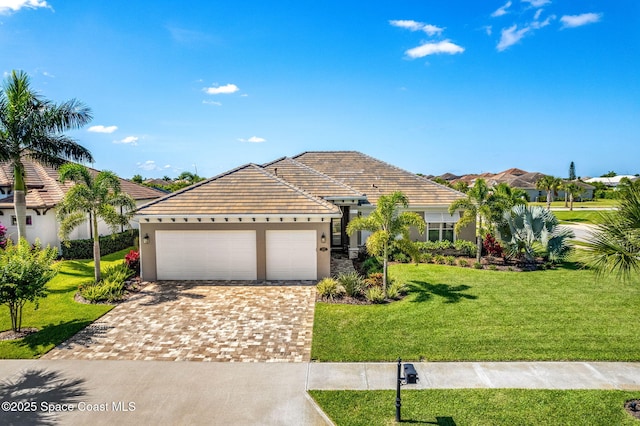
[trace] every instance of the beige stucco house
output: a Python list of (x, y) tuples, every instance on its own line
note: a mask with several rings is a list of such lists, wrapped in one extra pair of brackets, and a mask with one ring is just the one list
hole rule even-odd
[(373, 210), (380, 195), (402, 190), (409, 199), (409, 210), (419, 213), (428, 224), (425, 234), (412, 233), (413, 240), (474, 239), (474, 228), (465, 229), (462, 235), (455, 235), (453, 228), (460, 216), (459, 211), (451, 216), (447, 210), (451, 202), (465, 195), (427, 179), (361, 153), (352, 151), (328, 151), (324, 152), (306, 152), (291, 158), (285, 157), (263, 165), (249, 164), (229, 171), (139, 207), (136, 217), (140, 223), (142, 276), (146, 280), (316, 280), (330, 274), (331, 251), (342, 251), (355, 255), (368, 236), (363, 232), (347, 237), (345, 230), (348, 220), (358, 215), (367, 215)]

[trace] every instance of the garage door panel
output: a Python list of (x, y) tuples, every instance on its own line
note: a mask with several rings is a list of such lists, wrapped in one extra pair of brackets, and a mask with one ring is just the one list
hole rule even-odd
[(317, 253), (316, 249), (317, 245), (317, 234), (315, 230), (308, 230), (290, 231), (267, 231), (266, 234), (267, 279), (274, 280), (315, 280), (317, 277)]
[(156, 247), (157, 273), (158, 279), (193, 280), (201, 279), (206, 280), (253, 280), (257, 279), (256, 258), (256, 236), (255, 231), (156, 231)]

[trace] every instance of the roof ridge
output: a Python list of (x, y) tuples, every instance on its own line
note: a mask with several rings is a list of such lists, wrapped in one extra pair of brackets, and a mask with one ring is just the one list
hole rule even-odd
[(416, 179), (416, 180), (435, 185), (445, 189), (451, 192), (462, 194), (461, 192), (443, 185), (437, 183), (432, 180), (425, 178), (407, 170), (384, 161), (376, 158), (364, 153), (358, 152), (369, 159), (380, 163), (396, 170), (406, 173)]
[(286, 160), (292, 162), (295, 164), (316, 174), (326, 178), (336, 184), (342, 187), (350, 190), (360, 195), (361, 196), (366, 197), (365, 194), (346, 184), (314, 168), (296, 160), (290, 157), (284, 157), (279, 161)]
[(247, 163), (212, 177), (195, 183), (191, 185), (174, 192), (168, 194), (143, 205), (136, 210), (140, 210), (154, 205), (160, 202), (173, 198), (178, 195), (192, 190), (197, 188), (201, 186), (219, 179), (225, 176), (240, 170), (247, 167), (253, 163)]
[(330, 209), (333, 210), (337, 209), (337, 206), (319, 197), (312, 194), (284, 179), (279, 177), (268, 171), (260, 165), (254, 163), (250, 163), (246, 166), (253, 166), (257, 170), (261, 172), (266, 176), (271, 178), (289, 187), (295, 191), (306, 197), (310, 200)]

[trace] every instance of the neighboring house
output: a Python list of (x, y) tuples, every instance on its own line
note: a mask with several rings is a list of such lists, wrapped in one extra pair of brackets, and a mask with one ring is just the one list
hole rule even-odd
[[(26, 220), (27, 228), (27, 239), (32, 243), (38, 238), (43, 245), (60, 247), (60, 241), (58, 237), (59, 226), (56, 217), (55, 207), (62, 199), (64, 195), (73, 184), (70, 182), (62, 183), (58, 181), (58, 171), (52, 167), (44, 166), (25, 158), (23, 162), (25, 169), (27, 192), (26, 198), (27, 210)], [(7, 229), (7, 235), (14, 239), (17, 235), (17, 228), (12, 190), (13, 178), (13, 170), (9, 163), (0, 163), (0, 221)], [(120, 179), (122, 191), (128, 193), (135, 199), (138, 206), (142, 205), (165, 194), (152, 188), (145, 187), (124, 179)], [(83, 239), (92, 237), (92, 231), (88, 222), (73, 230), (69, 239)], [(99, 231), (101, 235), (107, 235), (111, 233), (110, 228), (103, 223), (99, 223)], [(95, 175), (99, 171), (89, 168), (90, 172)], [(131, 226), (137, 228), (137, 223), (132, 221)]]
[(358, 152), (346, 151), (327, 152), (306, 152), (291, 158), (285, 157), (263, 165), (249, 164), (229, 171), (159, 199), (139, 208), (136, 216), (140, 222), (142, 275), (145, 280), (315, 280), (329, 276), (331, 251), (341, 251), (355, 256), (368, 235), (363, 232), (348, 237), (345, 231), (348, 221), (358, 215), (367, 215), (373, 210), (380, 195), (403, 191), (409, 199), (409, 210), (419, 213), (429, 225), (425, 234), (412, 231), (413, 240), (474, 239), (476, 229), (469, 227), (460, 235), (454, 235), (453, 228), (460, 216), (459, 212), (451, 216), (447, 210), (449, 205), (463, 194), (419, 176)]
[[(513, 188), (524, 190), (527, 194), (530, 201), (546, 201), (546, 191), (537, 189), (536, 184), (540, 178), (546, 176), (542, 173), (536, 172), (528, 172), (524, 170), (516, 168), (512, 168), (496, 174), (487, 172), (480, 174), (470, 174), (459, 176), (454, 175), (450, 173), (446, 173), (438, 177), (445, 179), (452, 184), (458, 181), (463, 181), (472, 186), (477, 178), (484, 178), (489, 186), (494, 186), (500, 183), (507, 183)], [(594, 193), (595, 187), (579, 180), (573, 181), (584, 189), (583, 194), (575, 200), (577, 201), (590, 200), (594, 199)], [(558, 190), (554, 196), (555, 200), (564, 200), (565, 194), (563, 190)], [(567, 179), (562, 182), (569, 182)]]
[(594, 183), (598, 182), (610, 187), (616, 188), (620, 183), (623, 178), (626, 178), (633, 182), (640, 179), (640, 177), (632, 175), (618, 175), (613, 177), (596, 177), (585, 180), (586, 183)]

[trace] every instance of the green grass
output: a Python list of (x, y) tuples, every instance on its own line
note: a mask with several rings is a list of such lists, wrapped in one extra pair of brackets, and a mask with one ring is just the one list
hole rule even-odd
[(601, 213), (600, 211), (589, 210), (585, 211), (575, 210), (573, 211), (553, 211), (554, 215), (562, 222), (568, 222), (588, 224), (596, 224)]
[[(594, 201), (590, 201), (574, 202), (574, 209), (591, 208), (607, 208), (616, 207), (618, 203), (618, 200), (610, 199), (598, 199)], [(565, 201), (555, 201), (551, 203), (551, 208), (565, 208)], [(541, 202), (530, 202), (529, 205), (546, 206), (546, 201)]]
[[(462, 390), (402, 390), (401, 416), (404, 423), (425, 424), (445, 426), (464, 425), (565, 425), (580, 426), (639, 425), (638, 421), (633, 419), (623, 408), (625, 401), (639, 397), (640, 393), (610, 390), (533, 390), (511, 389), (466, 389)], [(395, 425), (395, 391), (309, 391), (311, 395), (333, 421), (339, 426), (349, 425), (356, 426)]]
[(640, 361), (640, 334), (636, 331), (640, 316), (640, 281), (621, 283), (612, 278), (596, 282), (593, 273), (570, 264), (555, 270), (528, 272), (504, 272), (428, 264), (397, 264), (390, 267), (391, 275), (407, 284), (411, 291), (405, 299), (385, 305), (346, 305), (316, 303), (311, 359), (322, 361), (394, 361), (399, 357), (408, 360), (445, 361), (514, 361), (518, 360), (543, 361), (547, 360)]
[[(93, 260), (61, 261), (59, 274), (47, 284), (48, 296), (40, 301), (38, 310), (34, 310), (34, 306), (31, 302), (26, 304), (23, 311), (23, 328), (34, 327), (41, 330), (20, 340), (0, 341), (0, 359), (36, 358), (45, 353), (109, 311), (114, 306), (104, 305), (93, 305), (81, 304), (74, 301), (74, 296), (80, 283), (93, 280)], [(102, 257), (101, 262), (101, 269), (105, 268), (122, 260), (128, 249)], [(8, 307), (3, 304), (0, 308), (0, 331), (9, 330), (11, 326)]]

